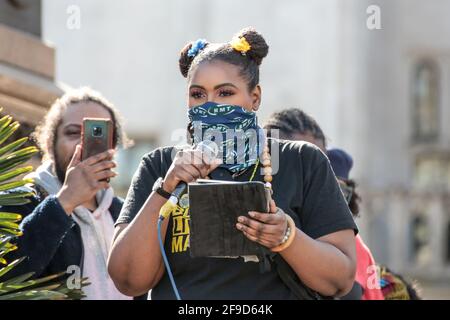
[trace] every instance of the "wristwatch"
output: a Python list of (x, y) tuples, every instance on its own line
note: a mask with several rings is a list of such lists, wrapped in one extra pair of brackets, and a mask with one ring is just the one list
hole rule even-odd
[(162, 177), (161, 177), (157, 179), (153, 186), (152, 190), (160, 195), (165, 198), (168, 199), (171, 197), (171, 193), (168, 192), (163, 189), (163, 184), (164, 182)]

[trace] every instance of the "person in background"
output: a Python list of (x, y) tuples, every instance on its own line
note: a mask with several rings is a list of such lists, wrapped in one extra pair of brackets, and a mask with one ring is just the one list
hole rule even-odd
[[(348, 300), (360, 296), (362, 300), (385, 300), (380, 288), (378, 268), (370, 250), (365, 244), (359, 234), (356, 237), (357, 270), (356, 273), (355, 284), (350, 293), (340, 299)], [(361, 199), (355, 189), (357, 184), (351, 179), (349, 179), (349, 173), (353, 165), (353, 159), (348, 153), (341, 149), (327, 149), (327, 155), (346, 199), (350, 209), (355, 218), (359, 215), (359, 203)]]
[[(43, 164), (28, 176), (34, 179), (35, 185), (27, 186), (23, 189), (34, 194), (30, 203), (20, 206), (0, 208), (1, 211), (17, 212), (24, 217), (20, 225), (23, 235), (17, 238), (17, 249), (8, 255), (9, 260), (26, 257), (19, 265), (8, 273), (8, 278), (33, 271), (35, 278), (68, 271), (78, 269), (82, 278), (86, 277), (91, 284), (82, 288), (87, 299), (131, 299), (118, 291), (108, 274), (106, 265), (114, 229), (114, 222), (122, 209), (123, 200), (115, 196), (109, 182), (117, 175), (113, 170), (116, 166), (114, 159), (115, 149), (120, 145), (125, 147), (131, 144), (123, 130), (119, 114), (115, 107), (99, 93), (87, 88), (67, 92), (59, 99), (54, 102), (41, 124), (37, 127), (34, 136), (43, 154)], [(111, 119), (114, 129), (112, 149), (83, 160), (81, 158), (81, 140), (82, 122), (85, 117)]]
[[(322, 129), (314, 118), (298, 108), (291, 108), (282, 110), (271, 115), (264, 125), (265, 130), (279, 129), (278, 135), (281, 139), (306, 141), (314, 144), (320, 148), (324, 153), (328, 153), (326, 149), (327, 143), (325, 136)], [(368, 275), (366, 272), (367, 268), (375, 263), (369, 249), (363, 242), (360, 236), (356, 236), (357, 260), (357, 275), (352, 290), (340, 299), (349, 299), (353, 300), (366, 299), (384, 299), (379, 289), (364, 290), (367, 286), (367, 281)], [(351, 168), (353, 162), (349, 156), (339, 153), (340, 157), (331, 150), (331, 158), (329, 157), (332, 167), (337, 175), (341, 190), (344, 186), (344, 181), (346, 186), (344, 190), (354, 188), (354, 181), (348, 179), (348, 173)], [(360, 198), (357, 193), (353, 192), (350, 198), (346, 199), (353, 214), (357, 215), (359, 211), (358, 202)], [(344, 179), (344, 180), (339, 180), (339, 175)], [(376, 282), (374, 287), (378, 287)]]
[(272, 114), (266, 122), (263, 128), (269, 131), (272, 130), (278, 130), (279, 139), (299, 141), (305, 141), (316, 145), (322, 152), (326, 153), (327, 140), (321, 128), (318, 124), (315, 119), (302, 110), (295, 108), (288, 108)]
[(392, 271), (387, 267), (383, 265), (379, 265), (378, 267), (380, 271), (380, 283), (382, 292), (384, 296), (385, 300), (422, 300), (420, 292), (421, 290), (418, 283), (416, 281), (412, 282), (406, 280), (403, 276)]
[[(417, 283), (411, 283), (402, 276), (392, 271), (386, 266), (376, 264), (370, 251), (358, 234), (356, 241), (357, 265), (356, 280), (362, 287), (363, 291), (362, 300), (420, 300), (419, 288)], [(350, 155), (343, 150), (339, 149), (329, 149), (327, 152), (331, 165), (337, 177), (342, 190), (348, 202), (351, 211), (356, 218), (359, 213), (359, 204), (362, 200), (356, 190), (356, 184), (354, 180), (349, 178), (349, 173), (353, 165), (353, 161)], [(379, 285), (374, 286), (374, 273), (376, 269)], [(345, 299), (351, 297), (352, 292), (340, 299)]]

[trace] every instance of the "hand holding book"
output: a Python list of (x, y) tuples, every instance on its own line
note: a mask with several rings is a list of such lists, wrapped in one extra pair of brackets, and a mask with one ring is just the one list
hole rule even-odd
[(247, 214), (251, 217), (243, 216), (238, 217), (238, 222), (236, 225), (237, 229), (241, 231), (248, 239), (261, 244), (270, 249), (277, 247), (282, 242), (285, 235), (288, 224), (286, 214), (281, 209), (276, 207), (275, 201), (271, 198), (270, 202), (269, 213), (264, 213), (253, 211), (251, 211)]
[(209, 180), (199, 180), (189, 185), (190, 221), (190, 252), (193, 257), (262, 255), (262, 246), (270, 249), (279, 245), (286, 233), (287, 225), (286, 216), (282, 210), (276, 207), (275, 203), (270, 197), (270, 191), (267, 190), (262, 182), (240, 182)]

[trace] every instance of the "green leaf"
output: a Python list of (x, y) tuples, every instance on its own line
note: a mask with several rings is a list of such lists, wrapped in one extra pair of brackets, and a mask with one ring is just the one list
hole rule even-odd
[(32, 192), (27, 191), (23, 190), (17, 190), (17, 189), (10, 192), (0, 192), (0, 206), (5, 206), (22, 205), (26, 204), (30, 202), (31, 202), (30, 197), (34, 196), (34, 193)]
[(13, 229), (17, 229), (19, 228), (19, 224), (17, 224), (17, 223), (5, 220), (0, 220), (0, 227), (3, 227)]
[(20, 214), (7, 212), (0, 212), (0, 220), (5, 220), (18, 221), (22, 219), (22, 216)]
[(24, 148), (21, 149), (0, 157), (0, 164), (9, 164), (9, 162), (14, 160), (19, 159), (24, 156), (31, 155), (36, 153), (39, 151), (36, 147), (32, 146)]
[(0, 132), (6, 128), (11, 122), (13, 118), (11, 116), (7, 115), (3, 117), (0, 120)]
[(11, 159), (6, 160), (2, 163), (0, 163), (0, 174), (7, 172), (10, 170), (15, 169), (16, 167), (29, 160), (36, 152), (29, 154), (18, 157), (15, 157)]
[(0, 235), (13, 236), (22, 236), (22, 231), (18, 230), (9, 229), (5, 228), (0, 228)]
[(35, 195), (35, 193), (30, 191), (18, 189), (12, 192), (0, 193), (0, 200), (12, 199), (21, 198), (25, 198), (30, 197)]
[(12, 157), (7, 159), (6, 158), (0, 159), (0, 173), (3, 173), (15, 168), (16, 167), (22, 164), (30, 159), (34, 154), (38, 152), (37, 149), (33, 150), (33, 151), (23, 155), (17, 156)]
[(24, 137), (24, 138), (19, 139), (1, 148), (0, 149), (0, 156), (2, 156), (7, 153), (10, 152), (11, 152), (19, 148), (23, 145), (28, 141), (28, 137)]
[(4, 248), (8, 248), (12, 246), (16, 246), (10, 242), (11, 240), (12, 239), (7, 237), (3, 237), (1, 238), (0, 239), (0, 250)]
[(34, 272), (30, 272), (13, 278), (3, 282), (0, 286), (0, 294), (1, 294), (26, 287), (26, 283), (25, 281), (29, 280), (34, 274)]
[(49, 286), (41, 288), (37, 288), (24, 291), (16, 292), (9, 294), (4, 295), (0, 295), (0, 300), (58, 300), (67, 299), (67, 295), (64, 294), (57, 291), (52, 291), (58, 288), (58, 285)]
[(15, 260), (5, 267), (4, 266), (1, 270), (0, 268), (0, 277), (1, 277), (12, 269), (17, 265), (22, 262), (25, 258), (26, 257), (23, 257)]
[(4, 244), (0, 250), (0, 257), (4, 257), (6, 253), (13, 251), (17, 249), (17, 246), (7, 246), (5, 243), (5, 246)]
[(0, 258), (2, 258), (7, 254), (12, 251), (18, 250), (17, 249), (17, 247), (13, 247), (3, 250), (0, 251)]
[(33, 167), (32, 166), (28, 166), (26, 167), (18, 168), (7, 173), (3, 174), (0, 175), (0, 182), (6, 181), (14, 178), (20, 175), (31, 172), (33, 169)]
[[(61, 277), (61, 274), (57, 274), (37, 279), (28, 280), (34, 275), (34, 272), (33, 272), (18, 276), (4, 282), (2, 287), (0, 287), (0, 295), (6, 292), (10, 292), (16, 290), (20, 290), (31, 286), (35, 286), (40, 284), (47, 283)], [(58, 285), (58, 287), (63, 284), (60, 282), (52, 285)]]
[(27, 184), (33, 183), (35, 181), (32, 179), (24, 179), (22, 180), (13, 182), (2, 184), (0, 184), (0, 191), (4, 191), (16, 188), (21, 187)]
[(18, 247), (16, 245), (10, 242), (12, 238), (10, 237), (5, 237), (0, 243), (0, 250), (14, 250)]
[[(3, 257), (8, 257), (8, 253), (17, 249), (17, 245), (11, 242), (22, 233), (18, 224), (22, 217), (18, 213), (0, 212), (0, 264), (5, 264), (0, 270), (0, 300), (10, 299), (15, 300), (70, 299), (80, 299), (86, 296), (81, 289), (68, 289), (64, 273), (57, 274), (37, 279), (32, 279), (34, 273), (28, 273), (16, 276), (3, 282), (1, 278), (23, 261), (25, 257), (9, 262)], [(22, 205), (30, 202), (30, 198), (36, 194), (25, 188), (18, 188), (33, 183), (33, 179), (19, 178), (34, 169), (30, 166), (19, 167), (40, 151), (35, 146), (23, 147), (28, 140), (26, 137), (18, 139), (13, 142), (3, 145), (21, 125), (10, 116), (5, 116), (0, 119), (0, 206)], [(85, 277), (80, 284), (82, 288), (89, 284)]]
[(14, 246), (13, 247), (5, 249), (5, 250), (0, 251), (0, 257), (2, 260), (4, 256), (10, 252), (13, 251), (17, 250), (17, 248), (18, 247)]
[(20, 126), (20, 124), (16, 121), (0, 132), (0, 145), (6, 141)]
[(8, 199), (4, 200), (0, 200), (0, 206), (19, 206), (27, 204), (31, 202), (31, 200), (27, 199)]

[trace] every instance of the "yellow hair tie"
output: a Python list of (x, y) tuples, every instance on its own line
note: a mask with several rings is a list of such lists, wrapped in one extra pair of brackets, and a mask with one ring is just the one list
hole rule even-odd
[(250, 50), (251, 48), (250, 44), (249, 44), (245, 38), (245, 37), (241, 36), (243, 37), (237, 37), (233, 39), (230, 43), (231, 47), (237, 51), (242, 52), (240, 53), (244, 54)]

